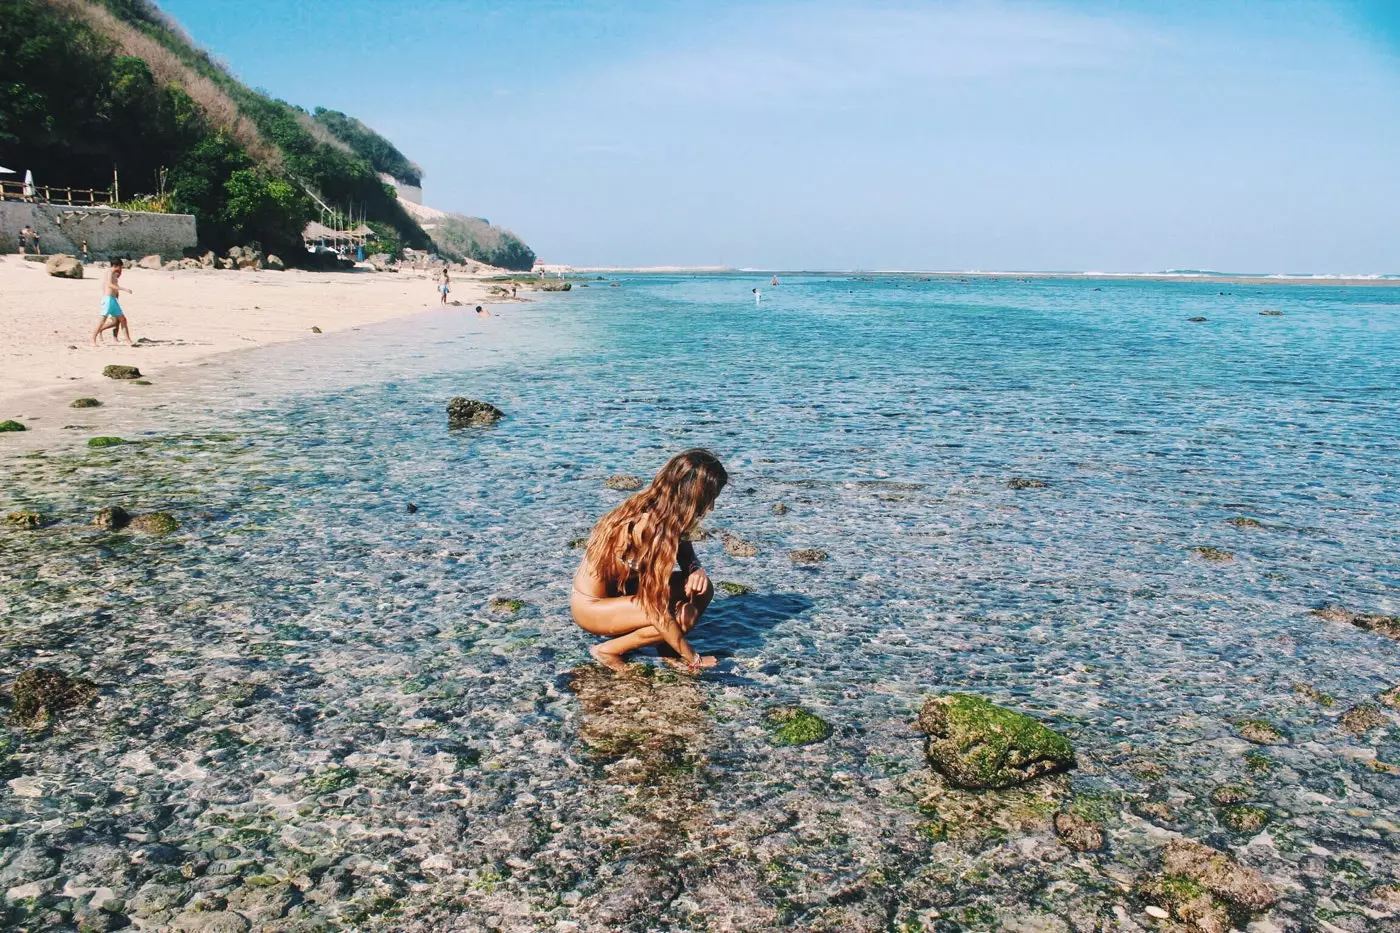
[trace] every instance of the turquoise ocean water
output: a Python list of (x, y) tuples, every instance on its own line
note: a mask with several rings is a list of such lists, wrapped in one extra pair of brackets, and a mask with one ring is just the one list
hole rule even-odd
[[(87, 675), (105, 688), (96, 709), (42, 735), (11, 728), (0, 819), (0, 880), (40, 884), (32, 901), (10, 903), (10, 923), (76, 915), (101, 889), (156, 926), (196, 907), (239, 912), (270, 928), (629, 929), (995, 929), (1010, 916), (1038, 915), (1049, 929), (1147, 929), (1132, 883), (1154, 869), (1163, 838), (1179, 833), (1235, 852), (1285, 892), (1271, 916), (1278, 929), (1373, 929), (1377, 887), (1400, 880), (1400, 715), (1377, 703), (1380, 724), (1355, 735), (1341, 715), (1400, 683), (1400, 642), (1309, 612), (1324, 605), (1400, 616), (1400, 288), (1178, 282), (811, 276), (618, 276), (479, 320), (455, 310), (227, 358), (148, 387), (112, 386), (158, 406), (133, 424), (114, 411), (75, 412), (76, 436), (122, 434), (128, 447), (4, 453), (4, 509), (36, 507), (57, 521), (39, 532), (0, 532), (0, 671), (44, 664)], [(753, 589), (717, 599), (692, 640), (723, 663), (686, 696), (702, 733), (669, 785), (664, 834), (642, 788), (579, 739), (589, 716), (568, 685), (590, 642), (567, 619), (575, 540), (624, 495), (603, 487), (611, 473), (647, 474), (690, 445), (714, 448), (733, 477), (708, 524), (757, 545), (757, 557), (729, 557), (717, 536), (698, 546), (712, 577)], [(1067, 788), (1108, 830), (1103, 852), (1068, 853), (1044, 821), (1062, 801), (1008, 804), (930, 791), (913, 718), (924, 696), (949, 689), (974, 692), (1041, 718), (1072, 738), (1081, 761)], [(797, 750), (768, 743), (763, 710), (776, 703), (802, 703), (833, 724), (830, 740)], [(86, 527), (99, 505), (176, 514), (182, 530), (159, 540)], [(455, 394), (490, 400), (509, 416), (493, 429), (448, 432), (442, 407)], [(1268, 818), (1263, 829), (1235, 831), (1212, 791), (1235, 784)], [(1257, 747), (1237, 734), (1242, 719), (1273, 722), (1289, 742)], [(815, 566), (788, 559), (800, 547), (829, 553)]]

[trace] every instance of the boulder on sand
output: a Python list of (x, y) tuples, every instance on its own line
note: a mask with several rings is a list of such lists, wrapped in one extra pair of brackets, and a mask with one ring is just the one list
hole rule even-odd
[(146, 255), (135, 264), (140, 268), (150, 270), (158, 270), (162, 269), (163, 265), (162, 257), (157, 254)]
[(446, 407), (450, 428), (473, 426), (491, 426), (504, 417), (504, 412), (488, 403), (463, 397), (453, 397)]
[(274, 271), (284, 271), (285, 265), (281, 258), (274, 254), (270, 254), (265, 257), (264, 264), (266, 269)]
[(26, 426), (20, 422), (13, 420), (0, 421), (0, 433), (7, 432), (21, 432), (27, 430)]
[(105, 377), (114, 379), (123, 380), (139, 379), (141, 374), (138, 368), (133, 365), (110, 365), (104, 366), (102, 373)]
[(50, 276), (74, 279), (82, 279), (84, 271), (82, 263), (75, 257), (65, 254), (61, 254), (50, 257), (45, 264), (46, 270)]
[(993, 704), (975, 695), (955, 693), (929, 697), (919, 715), (915, 727), (926, 734), (925, 752), (929, 765), (957, 786), (973, 789), (998, 789), (1016, 786), (1041, 776), (1073, 769), (1077, 764), (1073, 748), (1068, 740), (1029, 716)]
[(84, 397), (73, 400), (69, 407), (79, 409), (100, 407), (102, 403), (98, 399), (90, 397)]

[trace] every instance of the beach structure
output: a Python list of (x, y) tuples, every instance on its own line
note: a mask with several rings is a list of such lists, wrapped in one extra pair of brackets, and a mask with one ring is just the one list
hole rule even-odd
[(152, 254), (175, 256), (197, 245), (196, 224), (193, 215), (126, 210), (110, 206), (112, 199), (108, 191), (36, 184), (30, 171), (26, 171), (23, 182), (0, 180), (0, 252), (18, 251), (20, 231), (29, 226), (37, 233), (39, 242), (45, 253), (85, 254), (90, 259), (103, 260), (115, 257), (137, 257)]

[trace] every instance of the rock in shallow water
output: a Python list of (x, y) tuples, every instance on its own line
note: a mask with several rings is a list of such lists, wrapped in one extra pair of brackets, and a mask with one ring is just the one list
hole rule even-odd
[(449, 421), (449, 427), (454, 428), (473, 426), (488, 426), (494, 424), (504, 417), (504, 412), (488, 403), (463, 397), (454, 397), (448, 403), (446, 409)]
[(1267, 721), (1256, 719), (1246, 719), (1236, 723), (1236, 730), (1240, 736), (1253, 743), (1261, 745), (1282, 745), (1288, 743), (1288, 737), (1279, 729)]
[(109, 530), (119, 530), (130, 523), (130, 515), (120, 506), (110, 506), (99, 509), (92, 523), (97, 527)]
[(603, 484), (607, 488), (619, 491), (633, 491), (640, 490), (644, 484), (640, 478), (632, 475), (619, 474), (608, 477)]
[(158, 536), (168, 535), (179, 528), (179, 522), (167, 512), (155, 512), (134, 517), (130, 521), (130, 528), (145, 533)]
[(1375, 729), (1389, 724), (1389, 719), (1377, 705), (1370, 703), (1361, 703), (1347, 710), (1342, 716), (1340, 722), (1345, 730), (1355, 735), (1360, 736)]
[(829, 557), (828, 553), (820, 549), (812, 548), (803, 548), (789, 552), (789, 557), (792, 562), (796, 564), (814, 564), (826, 561)]
[(84, 397), (76, 399), (70, 403), (70, 407), (78, 409), (100, 407), (102, 403), (98, 399), (90, 397)]
[(1027, 715), (997, 706), (980, 697), (968, 694), (947, 694), (927, 699), (915, 725), (927, 735), (925, 751), (929, 765), (958, 786), (976, 789), (1013, 787), (1041, 776), (1072, 769), (1076, 766), (1075, 751), (1067, 739)]
[(22, 510), (6, 514), (5, 523), (12, 527), (26, 529), (36, 529), (41, 527), (46, 523), (42, 513), (30, 510)]
[(796, 705), (783, 705), (769, 709), (765, 714), (765, 722), (769, 729), (769, 739), (772, 744), (780, 746), (798, 746), (814, 744), (823, 741), (831, 735), (832, 729), (829, 723), (806, 708)]
[(1007, 482), (1008, 487), (1013, 490), (1039, 489), (1048, 488), (1048, 484), (1042, 480), (1022, 477), (1014, 477)]
[(1212, 894), (1231, 904), (1252, 912), (1262, 911), (1273, 905), (1277, 899), (1277, 894), (1258, 871), (1241, 865), (1230, 855), (1189, 839), (1175, 839), (1168, 843), (1163, 852), (1163, 875), (1189, 879), (1200, 884)]
[(91, 448), (102, 448), (123, 445), (127, 443), (123, 438), (112, 436), (99, 436), (88, 439), (87, 446)]
[(141, 378), (141, 373), (137, 367), (126, 365), (108, 365), (103, 368), (102, 375), (108, 378), (120, 380), (132, 380)]
[(0, 433), (11, 432), (21, 432), (27, 430), (26, 426), (19, 422), (14, 420), (0, 421)]
[(89, 704), (96, 698), (98, 691), (97, 685), (82, 678), (75, 678), (50, 668), (36, 667), (21, 674), (14, 682), (11, 720), (17, 725), (28, 727), (44, 724), (51, 715)]
[(1104, 838), (1102, 826), (1097, 823), (1071, 811), (1066, 810), (1056, 814), (1052, 823), (1056, 834), (1067, 847), (1076, 851), (1096, 851), (1103, 848)]

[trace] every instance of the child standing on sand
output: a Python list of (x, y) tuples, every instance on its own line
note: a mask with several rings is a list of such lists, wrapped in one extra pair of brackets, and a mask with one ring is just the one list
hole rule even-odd
[(717, 664), (715, 657), (698, 655), (684, 638), (698, 622), (713, 598), (713, 587), (696, 556), (693, 545), (685, 537), (711, 508), (729, 478), (717, 457), (705, 449), (691, 449), (672, 457), (648, 486), (603, 517), (592, 531), (584, 559), (574, 578), (570, 609), (577, 624), (586, 631), (611, 639), (589, 649), (597, 662), (615, 671), (625, 670), (625, 655), (640, 648), (663, 643), (677, 656), (666, 660), (675, 667), (693, 674)]
[(131, 290), (120, 286), (119, 282), (123, 271), (123, 263), (120, 258), (112, 259), (108, 272), (104, 275), (103, 286), (102, 316), (92, 338), (93, 345), (97, 345), (99, 336), (106, 330), (112, 330), (115, 342), (119, 342), (123, 331), (126, 335), (127, 343), (132, 344), (128, 322), (118, 301), (119, 292), (124, 291), (131, 295)]

